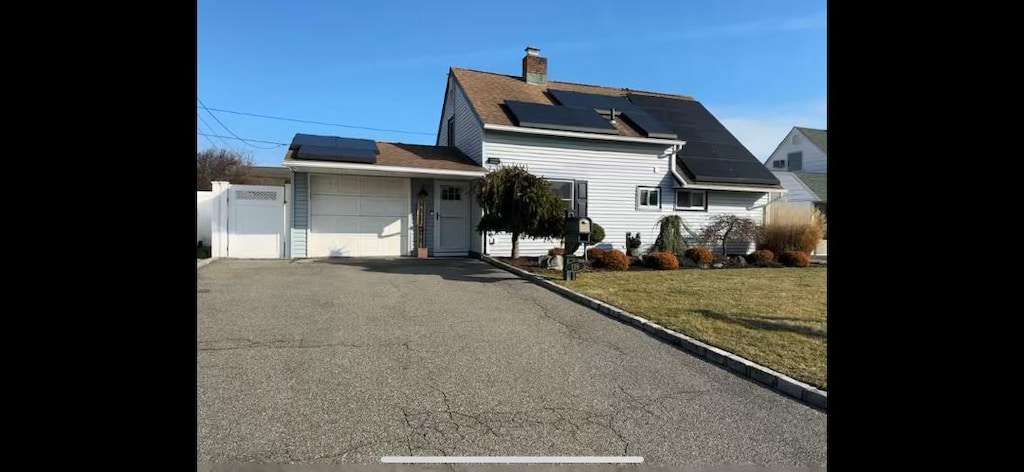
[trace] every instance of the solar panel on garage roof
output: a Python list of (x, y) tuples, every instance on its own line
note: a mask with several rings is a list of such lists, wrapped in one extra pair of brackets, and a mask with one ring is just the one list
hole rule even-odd
[(288, 148), (295, 151), (295, 159), (322, 160), (337, 162), (370, 163), (376, 163), (376, 156), (378, 152), (376, 142), (372, 140), (301, 134), (296, 134)]
[(618, 134), (617, 130), (605, 119), (591, 109), (565, 107), (514, 101), (505, 101), (505, 105), (512, 113), (519, 126), (532, 128), (551, 129), (608, 134)]

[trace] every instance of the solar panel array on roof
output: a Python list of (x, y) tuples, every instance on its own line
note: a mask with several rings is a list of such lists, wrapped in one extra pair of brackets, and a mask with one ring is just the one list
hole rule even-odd
[(376, 163), (378, 151), (376, 142), (372, 140), (301, 134), (296, 134), (288, 149), (295, 151), (294, 158), (309, 160), (320, 160), (338, 162), (367, 163), (372, 164)]
[(629, 101), (628, 97), (602, 95), (562, 90), (549, 90), (550, 94), (563, 106), (596, 110), (599, 113), (609, 115), (614, 108), (617, 116), (623, 114), (648, 137), (666, 139), (677, 139), (676, 133)]
[(778, 179), (754, 156), (698, 101), (629, 93), (629, 99), (649, 115), (677, 134), (678, 139), (687, 141), (678, 155), (677, 164), (684, 173), (697, 182), (740, 183), (760, 185), (779, 185)]
[(505, 105), (513, 115), (518, 125), (524, 127), (609, 134), (618, 134), (617, 130), (606, 120), (594, 111), (583, 108), (575, 108), (514, 101), (505, 101)]
[(616, 111), (638, 110), (626, 97), (621, 97), (593, 94), (562, 90), (557, 90), (549, 89), (548, 91), (561, 105), (569, 107), (584, 108), (594, 109), (603, 114), (608, 114), (613, 107)]

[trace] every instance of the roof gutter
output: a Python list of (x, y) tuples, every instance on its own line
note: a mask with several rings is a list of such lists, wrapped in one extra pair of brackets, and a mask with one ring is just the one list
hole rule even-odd
[(678, 172), (676, 164), (676, 159), (678, 152), (682, 150), (682, 145), (674, 147), (670, 157), (670, 172), (680, 185), (683, 188), (702, 190), (715, 190), (730, 191), (753, 192), (760, 192), (783, 193), (788, 191), (784, 188), (773, 188), (736, 186), (709, 184), (700, 184), (691, 182)]
[(281, 164), (295, 171), (296, 169), (305, 170), (340, 170), (369, 171), (375, 173), (398, 173), (440, 176), (467, 177), (482, 177), (487, 173), (482, 167), (480, 171), (468, 171), (441, 169), (432, 169), (409, 167), (387, 166), (372, 164), (332, 163), (312, 161), (306, 161), (286, 160)]
[(488, 130), (527, 134), (587, 139), (589, 139), (650, 144), (682, 146), (686, 141), (639, 137), (635, 137), (616, 135), (609, 135), (568, 131), (533, 128), (527, 128), (514, 126), (491, 124), (485, 124), (483, 129)]

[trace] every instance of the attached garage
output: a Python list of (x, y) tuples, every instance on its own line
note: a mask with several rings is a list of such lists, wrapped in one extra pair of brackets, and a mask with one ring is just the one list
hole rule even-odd
[(454, 147), (379, 142), (349, 138), (296, 134), (282, 165), (292, 170), (293, 193), (288, 197), (292, 207), (289, 231), (288, 258), (370, 257), (396, 257), (417, 255), (425, 248), (430, 256), (465, 256), (482, 250), (482, 237), (473, 230), (481, 212), (471, 201), (470, 182), (486, 175), (486, 170)]
[(310, 179), (310, 225), (308, 257), (321, 257), (403, 256), (409, 253), (410, 183), (408, 178), (320, 174), (311, 174)]

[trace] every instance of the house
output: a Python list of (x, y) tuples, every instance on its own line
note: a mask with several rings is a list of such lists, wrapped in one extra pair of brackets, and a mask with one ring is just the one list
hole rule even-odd
[(812, 205), (825, 212), (827, 208), (827, 130), (798, 127), (794, 127), (786, 136), (764, 164), (780, 181), (782, 185), (788, 191), (785, 196), (780, 195), (781, 198), (797, 206)]
[(803, 172), (821, 174), (827, 173), (827, 130), (823, 130), (800, 127), (794, 127), (776, 148), (765, 163), (768, 168), (775, 171)]
[[(627, 232), (639, 232), (646, 247), (655, 241), (660, 217), (679, 214), (690, 229), (697, 231), (714, 215), (735, 214), (761, 222), (769, 192), (785, 192), (780, 183), (700, 102), (689, 96), (548, 80), (548, 60), (535, 48), (527, 48), (519, 74), (512, 75), (458, 68), (449, 71), (435, 146), (419, 146), (297, 134), (283, 163), (293, 171), (290, 257), (412, 255), (419, 244), (433, 256), (510, 255), (511, 236), (501, 233), (479, 234), (474, 230), (482, 213), (472, 196), (472, 181), (501, 166), (519, 165), (551, 182), (553, 190), (580, 216), (587, 216), (606, 229), (605, 244), (625, 249)], [(558, 242), (526, 239), (520, 242), (521, 256), (541, 255)], [(747, 253), (753, 245), (729, 249)]]
[[(765, 163), (766, 168), (770, 169), (788, 192), (773, 195), (772, 200), (785, 201), (797, 207), (810, 206), (819, 209), (827, 220), (827, 130), (799, 127), (794, 127), (785, 137)], [(818, 255), (827, 255), (827, 240), (823, 239), (813, 254)]]

